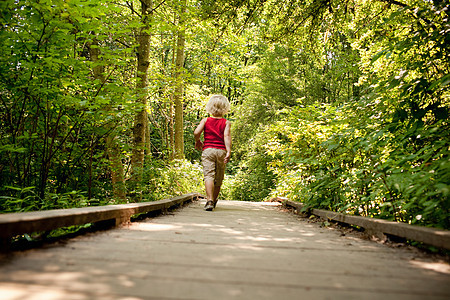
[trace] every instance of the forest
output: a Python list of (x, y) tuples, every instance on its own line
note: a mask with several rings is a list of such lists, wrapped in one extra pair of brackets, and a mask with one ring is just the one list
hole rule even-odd
[(274, 197), (286, 197), (311, 207), (426, 226), (450, 229), (450, 149), (449, 138), (450, 30), (448, 1), (435, 0), (1, 0), (0, 9), (0, 212), (5, 213), (151, 201), (191, 192), (204, 192), (200, 152), (195, 149), (193, 131), (201, 119), (207, 116), (205, 106), (211, 94), (224, 94), (231, 102), (231, 112), (225, 117), (232, 122), (233, 153), (227, 168), (221, 199), (252, 201), (264, 201)]

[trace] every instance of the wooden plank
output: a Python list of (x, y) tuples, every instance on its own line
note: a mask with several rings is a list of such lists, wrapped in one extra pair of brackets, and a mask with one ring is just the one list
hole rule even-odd
[(129, 221), (132, 215), (149, 212), (164, 210), (174, 206), (183, 204), (201, 196), (195, 192), (172, 198), (151, 202), (134, 203), (126, 204), (79, 208), (17, 213), (0, 214), (0, 238), (9, 238), (16, 235), (41, 231), (46, 231), (68, 226), (90, 223), (94, 223), (107, 220), (115, 220), (117, 225), (124, 223)]
[[(312, 209), (308, 212), (326, 219), (362, 227), (372, 232), (378, 232), (392, 235), (416, 241), (422, 242), (426, 244), (445, 249), (450, 249), (450, 231), (401, 223), (379, 219), (366, 217), (348, 215), (341, 213), (318, 209)], [(300, 211), (306, 207), (301, 203), (295, 202), (288, 200), (282, 202), (287, 206), (293, 207)]]
[(7, 256), (0, 264), (0, 295), (1, 300), (61, 299), (65, 300), (96, 299), (118, 300), (122, 299), (212, 299), (216, 300), (247, 299), (267, 300), (280, 299), (327, 299), (340, 300), (357, 299), (408, 300), (450, 300), (449, 267), (446, 262), (409, 251), (372, 245), (371, 241), (359, 240), (320, 228), (318, 224), (299, 222), (279, 210), (276, 203), (233, 201), (221, 201), (213, 212), (203, 212), (203, 204), (198, 201), (172, 216), (163, 216), (154, 220), (135, 223), (110, 232), (102, 232), (86, 238), (80, 237), (69, 241), (66, 247), (59, 245)]

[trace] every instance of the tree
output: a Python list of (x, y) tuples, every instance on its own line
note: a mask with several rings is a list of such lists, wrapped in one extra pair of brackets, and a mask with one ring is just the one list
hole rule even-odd
[[(120, 149), (115, 132), (115, 123), (109, 122), (106, 124), (107, 134), (105, 138), (106, 144), (107, 154), (110, 161), (111, 175), (111, 179), (114, 198), (124, 201), (126, 198), (126, 189), (124, 179), (123, 165), (119, 149)], [(105, 67), (99, 60), (99, 55), (101, 54), (98, 41), (95, 37), (92, 43), (88, 43), (89, 51), (89, 56), (93, 64), (93, 74), (95, 79), (99, 82), (99, 86), (106, 84)], [(105, 107), (107, 111), (111, 111), (112, 109), (111, 103)]]
[(180, 1), (178, 24), (178, 35), (176, 47), (176, 54), (174, 78), (174, 97), (173, 95), (175, 109), (174, 136), (174, 143), (175, 153), (174, 157), (177, 159), (184, 159), (184, 137), (183, 106), (184, 70), (184, 59), (185, 37), (185, 28), (184, 30), (186, 14), (186, 0)]
[[(142, 24), (137, 37), (137, 42), (138, 46), (137, 51), (137, 79), (136, 88), (139, 96), (136, 107), (136, 112), (134, 121), (133, 136), (133, 143), (134, 145), (131, 164), (132, 166), (132, 180), (139, 185), (142, 180), (143, 169), (144, 165), (146, 138), (146, 134), (148, 125), (147, 109), (147, 101), (148, 93), (147, 89), (148, 85), (148, 74), (150, 62), (150, 43), (151, 41), (150, 28), (153, 0), (141, 0), (141, 20)], [(139, 190), (137, 194), (141, 194)]]

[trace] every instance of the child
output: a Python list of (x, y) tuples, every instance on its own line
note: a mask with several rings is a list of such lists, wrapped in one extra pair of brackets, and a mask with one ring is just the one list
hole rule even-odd
[[(205, 207), (205, 211), (211, 211), (215, 208), (222, 183), (224, 177), (225, 165), (229, 162), (231, 153), (231, 134), (230, 129), (231, 125), (229, 121), (222, 117), (229, 111), (230, 105), (227, 98), (222, 95), (212, 95), (206, 106), (206, 111), (212, 116), (207, 118), (202, 119), (194, 132), (195, 140), (195, 146), (197, 150), (203, 150), (202, 155), (202, 160), (204, 177), (207, 200)], [(203, 131), (204, 135), (204, 141), (199, 140)]]

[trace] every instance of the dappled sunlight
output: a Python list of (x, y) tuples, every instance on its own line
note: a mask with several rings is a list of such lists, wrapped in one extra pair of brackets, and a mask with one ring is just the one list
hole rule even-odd
[[(233, 249), (246, 250), (254, 252), (259, 252), (264, 251), (264, 249), (254, 244), (237, 243), (235, 244), (225, 245), (226, 248)], [(224, 247), (223, 245), (222, 247)]]
[[(265, 245), (272, 245), (278, 242), (286, 243), (285, 246), (294, 247), (302, 247), (307, 240), (315, 237), (317, 233), (312, 230), (315, 226), (308, 224), (300, 226), (295, 219), (286, 224), (283, 216), (273, 215), (268, 216), (260, 213), (263, 211), (272, 211), (281, 204), (277, 203), (267, 203), (233, 202), (230, 206), (228, 201), (220, 201), (217, 209), (212, 214), (205, 214), (205, 218), (211, 219), (211, 223), (195, 222), (184, 223), (176, 222), (170, 224), (179, 227), (178, 234), (187, 234), (192, 232), (198, 228), (205, 230), (201, 236), (191, 241), (196, 242), (200, 242), (204, 239), (210, 240), (216, 235), (220, 235), (222, 243), (228, 243), (230, 247), (243, 248), (242, 242), (247, 242), (246, 247), (247, 250), (258, 250)], [(220, 222), (222, 214), (226, 215), (231, 214), (237, 215), (233, 224), (223, 224)], [(325, 238), (322, 244), (330, 244), (329, 238)], [(197, 209), (201, 209), (204, 203), (197, 203)], [(245, 214), (245, 218), (240, 216)], [(320, 241), (315, 241), (321, 243)]]
[(235, 230), (231, 228), (221, 228), (219, 229), (214, 229), (215, 231), (219, 231), (227, 234), (238, 235), (244, 234), (244, 232), (243, 231)]
[(245, 299), (275, 299), (274, 289), (282, 294), (287, 291), (293, 294), (285, 299), (293, 299), (309, 290), (326, 289), (334, 293), (354, 289), (359, 286), (374, 291), (394, 280), (397, 287), (390, 287), (394, 292), (405, 288), (404, 280), (415, 280), (411, 285), (427, 288), (429, 278), (438, 278), (434, 283), (439, 289), (443, 276), (450, 274), (448, 265), (416, 260), (410, 260), (411, 256), (397, 255), (399, 251), (371, 242), (348, 236), (342, 237), (337, 230), (303, 222), (293, 215), (281, 213), (275, 209), (256, 211), (252, 209), (255, 204), (237, 203), (222, 203), (224, 210), (211, 213), (203, 211), (203, 205), (196, 203), (174, 216), (162, 216), (115, 229), (74, 239), (65, 246), (57, 246), (22, 254), (3, 266), (0, 275), (0, 300), (77, 300), (100, 299), (139, 300), (150, 298), (159, 299), (226, 299), (241, 298), (249, 292), (254, 296)]
[[(40, 271), (31, 271), (19, 270), (11, 273), (11, 277), (10, 280), (17, 282), (37, 282), (41, 284), (86, 291), (91, 290), (104, 293), (109, 291), (109, 287), (103, 283), (100, 280), (109, 274), (103, 270), (97, 270), (94, 268), (90, 268), (90, 270), (72, 272), (68, 271), (50, 272)], [(94, 281), (88, 281), (93, 276), (99, 280)], [(0, 286), (0, 292), (1, 290), (1, 284)]]
[(299, 233), (304, 236), (311, 237), (315, 236), (315, 234), (311, 232), (306, 232), (302, 233)]
[(242, 240), (260, 242), (272, 241), (277, 242), (296, 243), (300, 243), (304, 241), (304, 239), (298, 238), (278, 238), (270, 236), (244, 236), (240, 237), (236, 237), (237, 240)]
[(26, 296), (28, 292), (26, 291), (21, 287), (17, 287), (17, 286), (13, 284), (9, 284), (5, 286), (4, 284), (0, 284), (0, 292), (1, 294), (3, 299), (7, 300), (24, 299)]
[(429, 262), (417, 260), (410, 260), (409, 263), (415, 267), (418, 267), (422, 269), (429, 270), (444, 274), (450, 275), (450, 265), (444, 262)]
[[(44, 271), (47, 269), (54, 269), (44, 264), (41, 270), (15, 270), (9, 272), (8, 282), (4, 282), (4, 275), (0, 281), (0, 300), (6, 300), (77, 300), (98, 299), (103, 298), (99, 295), (107, 295), (112, 293), (116, 290), (120, 290), (125, 291), (136, 287), (136, 283), (135, 279), (140, 276), (130, 276), (115, 272), (111, 272), (109, 264), (105, 261), (105, 265), (92, 266), (89, 262), (82, 262), (77, 263), (76, 271), (72, 271), (66, 270), (72, 268), (73, 263), (62, 264), (64, 269), (57, 272)], [(122, 297), (119, 299), (138, 300), (142, 300), (142, 297)], [(27, 265), (23, 265), (19, 267), (23, 268)], [(35, 283), (30, 285), (30, 282)]]
[(171, 1), (161, 0), (0, 0), (1, 40), (0, 67), (0, 300), (271, 300), (276, 299), (331, 300), (450, 300), (449, 144), (450, 76), (450, 0), (234, 0)]
[[(87, 293), (74, 292), (73, 288), (67, 289), (63, 289), (57, 286), (39, 285), (20, 284), (12, 283), (0, 283), (0, 295), (2, 300), (81, 300), (98, 299), (102, 298), (94, 297), (87, 289)], [(122, 300), (144, 300), (140, 297), (125, 296), (119, 298)], [(97, 290), (93, 290), (97, 294)]]
[(136, 284), (136, 283), (129, 279), (128, 276), (120, 275), (118, 278), (118, 284), (124, 287), (131, 288), (135, 286)]
[(37, 274), (35, 271), (28, 271), (20, 270), (15, 272), (11, 275), (11, 279), (16, 280), (23, 280), (27, 281), (36, 280), (48, 282), (52, 281), (65, 282), (69, 283), (71, 282), (75, 282), (83, 277), (83, 274), (78, 272), (47, 272), (43, 271)]
[[(197, 223), (191, 224), (193, 223), (187, 223), (189, 224), (184, 224), (182, 225), (187, 225), (195, 227), (201, 227), (206, 228), (204, 227), (208, 228), (212, 226), (211, 224), (205, 223)], [(224, 228), (225, 226), (215, 224), (215, 225), (213, 226), (218, 227)]]
[(175, 230), (181, 228), (181, 226), (179, 226), (171, 224), (167, 224), (149, 223), (132, 223), (134, 224), (127, 229), (131, 230), (150, 231), (164, 231)]
[(216, 263), (228, 263), (234, 260), (235, 259), (234, 255), (226, 254), (216, 254), (210, 257), (209, 256), (209, 261)]
[(86, 296), (82, 295), (77, 295), (72, 292), (68, 291), (45, 287), (26, 286), (22, 285), (14, 284), (0, 284), (0, 295), (2, 300), (59, 300), (63, 299), (72, 300), (79, 300), (90, 299)]

